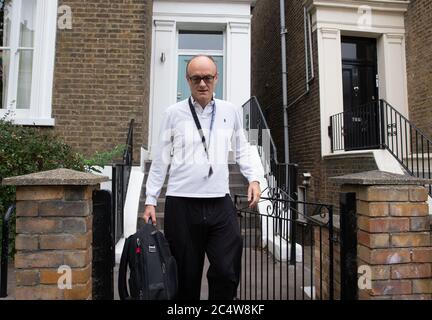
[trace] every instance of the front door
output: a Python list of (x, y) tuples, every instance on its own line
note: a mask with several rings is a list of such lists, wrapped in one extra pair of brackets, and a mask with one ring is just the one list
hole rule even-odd
[(348, 37), (342, 37), (343, 94), (344, 106), (344, 134), (345, 150), (353, 150), (370, 149), (379, 147), (378, 112), (378, 91), (377, 68), (377, 62), (376, 39)]
[[(188, 98), (190, 95), (190, 89), (186, 77), (186, 66), (188, 62), (192, 59), (193, 55), (179, 55), (178, 62), (178, 76), (177, 101), (181, 101)], [(212, 56), (216, 63), (218, 71), (218, 80), (217, 85), (215, 89), (215, 98), (219, 99), (223, 99), (223, 56)]]

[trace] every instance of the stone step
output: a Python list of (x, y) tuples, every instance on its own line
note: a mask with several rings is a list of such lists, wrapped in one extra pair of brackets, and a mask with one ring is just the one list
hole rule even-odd
[[(156, 225), (158, 229), (159, 230), (163, 231), (164, 229), (164, 213), (162, 212), (156, 212)], [(137, 219), (137, 230), (141, 228), (145, 223), (143, 217), (139, 216)]]
[[(261, 224), (260, 221), (259, 216), (255, 215), (242, 215), (242, 217), (238, 217), (238, 221), (239, 227), (243, 230), (259, 228)], [(165, 200), (164, 198), (156, 208), (156, 214), (157, 226), (161, 229), (159, 230), (163, 230), (164, 222), (164, 210)], [(141, 211), (139, 209), (137, 229), (138, 227), (139, 229), (139, 223), (143, 223), (143, 222), (139, 220), (142, 220), (142, 214), (144, 211), (144, 204)]]
[[(233, 201), (235, 201), (235, 199), (234, 195), (238, 194), (245, 195), (247, 194), (247, 187), (245, 186), (233, 185), (235, 186), (230, 187), (230, 194)], [(158, 199), (156, 210), (162, 212), (164, 211), (165, 205), (165, 193), (161, 194), (161, 195)], [(145, 206), (145, 194), (142, 193), (140, 197), (139, 203), (139, 207), (138, 212), (142, 212), (144, 210)], [(247, 206), (246, 199), (242, 198), (239, 203), (239, 208), (243, 208)], [(144, 192), (146, 191), (141, 191)]]
[[(229, 179), (230, 185), (229, 183), (230, 194), (234, 200), (234, 194), (247, 194), (247, 189), (248, 183), (241, 173), (237, 164), (229, 164), (230, 175)], [(161, 190), (161, 191), (156, 208), (156, 212), (157, 226), (160, 230), (163, 230), (164, 222), (165, 198), (167, 189), (168, 177), (167, 177)], [(141, 190), (138, 214), (140, 216), (144, 212), (145, 206), (145, 186), (147, 181), (148, 175), (149, 170), (151, 165), (151, 161), (145, 161), (145, 174), (143, 184)], [(255, 228), (257, 224), (256, 219), (252, 219), (249, 217), (243, 218), (242, 223), (246, 223), (248, 228)], [(137, 217), (138, 221), (137, 228), (144, 223), (142, 217)]]
[[(229, 171), (233, 173), (240, 173), (240, 171), (239, 167), (237, 163), (229, 163), (228, 166)], [(144, 162), (144, 166), (145, 170), (144, 173), (148, 173), (149, 172), (152, 161), (148, 161), (148, 160)]]
[[(229, 177), (229, 183), (232, 184), (246, 184), (247, 186), (248, 182), (247, 179), (239, 172), (230, 172)], [(147, 182), (148, 174), (147, 172), (144, 176), (143, 183), (143, 187), (144, 189)], [(165, 186), (168, 182), (168, 176), (164, 182), (164, 184)]]
[[(156, 212), (164, 212), (165, 206), (165, 197), (161, 197), (160, 199), (159, 197), (156, 208)], [(143, 212), (145, 208), (145, 198), (141, 198), (139, 202), (139, 207), (138, 212)]]
[[(262, 242), (261, 241), (261, 231), (259, 228), (255, 228), (249, 229), (241, 228), (241, 232), (240, 232), (243, 242), (243, 247), (260, 247)], [(164, 217), (163, 213), (157, 213), (156, 216), (156, 225), (158, 229), (159, 230), (163, 232), (164, 228)], [(145, 223), (143, 218), (142, 217), (138, 217), (137, 222), (137, 230), (142, 227)]]
[(243, 242), (243, 248), (256, 248), (261, 247), (261, 231), (258, 229), (241, 229), (241, 235)]
[[(247, 185), (243, 184), (229, 184), (230, 194), (246, 194), (247, 192)], [(164, 184), (161, 190), (159, 197), (158, 201), (159, 200), (165, 197), (167, 189), (167, 184)], [(142, 190), (141, 188), (140, 201), (145, 201), (145, 186), (143, 186)]]

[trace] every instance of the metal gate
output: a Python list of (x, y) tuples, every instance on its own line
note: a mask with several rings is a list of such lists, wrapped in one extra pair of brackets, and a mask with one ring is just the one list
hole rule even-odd
[(110, 191), (104, 190), (97, 190), (93, 192), (93, 232), (92, 255), (92, 276), (93, 280), (92, 295), (92, 300), (114, 300), (114, 282), (115, 250), (115, 242), (114, 244), (115, 233), (113, 219), (112, 196)]
[[(244, 300), (258, 299), (263, 300), (334, 300), (334, 264), (333, 207), (330, 205), (289, 200), (282, 197), (267, 198), (261, 197), (260, 208), (265, 208), (266, 212), (253, 211), (247, 207), (246, 196), (236, 194), (235, 199), (243, 241), (242, 269), (237, 298)], [(288, 240), (285, 235), (286, 228), (291, 230)]]

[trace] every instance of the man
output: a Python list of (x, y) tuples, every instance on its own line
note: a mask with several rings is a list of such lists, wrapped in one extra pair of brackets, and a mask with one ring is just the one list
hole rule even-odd
[[(178, 299), (190, 299), (199, 300), (204, 257), (206, 252), (210, 265), (207, 275), (209, 286), (209, 299), (233, 299), (236, 295), (241, 266), (242, 239), (240, 235), (235, 208), (229, 195), (228, 176), (228, 156), (233, 134), (236, 142), (236, 160), (239, 164), (241, 172), (249, 180), (248, 195), (249, 207), (255, 207), (261, 196), (259, 182), (263, 177), (262, 165), (253, 166), (250, 146), (246, 140), (242, 128), (242, 109), (227, 102), (213, 98), (218, 78), (217, 67), (213, 59), (209, 56), (199, 55), (191, 59), (186, 68), (186, 76), (191, 92), (190, 98), (168, 107), (163, 116), (159, 140), (146, 184), (146, 203), (144, 218), (147, 223), (149, 218), (156, 224), (155, 207), (170, 164), (170, 170), (166, 195), (164, 232), (178, 266)], [(202, 127), (202, 137), (193, 115)]]

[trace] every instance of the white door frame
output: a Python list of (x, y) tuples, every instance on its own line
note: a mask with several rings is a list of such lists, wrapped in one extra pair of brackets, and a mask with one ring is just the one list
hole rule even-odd
[(178, 71), (178, 54), (183, 51), (178, 50), (178, 30), (186, 30), (192, 28), (199, 30), (224, 31), (224, 98), (240, 106), (250, 98), (250, 27), (251, 19), (250, 4), (254, 1), (203, 1), (197, 2), (193, 0), (187, 1), (177, 1), (155, 0), (153, 4), (152, 55), (151, 59), (148, 140), (149, 142), (148, 149), (141, 154), (148, 159), (152, 159), (151, 150), (156, 138), (159, 124), (164, 110), (170, 105), (176, 103), (176, 98)]
[(317, 32), (319, 77), (321, 132), (321, 151), (323, 157), (332, 154), (328, 134), (328, 127), (330, 123), (330, 116), (343, 112), (341, 37), (345, 35), (350, 36), (377, 38), (377, 44), (379, 87), (379, 99), (385, 99), (403, 115), (408, 118), (408, 100), (407, 83), (404, 16), (409, 2), (404, 1), (328, 0), (324, 1), (316, 0), (307, 0), (307, 7), (312, 16), (312, 29)]

